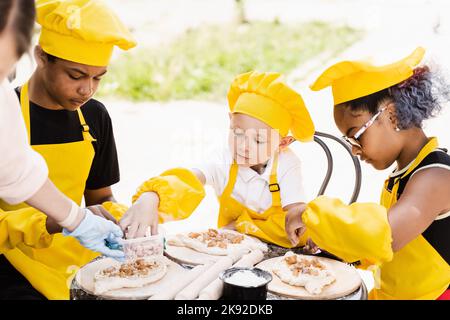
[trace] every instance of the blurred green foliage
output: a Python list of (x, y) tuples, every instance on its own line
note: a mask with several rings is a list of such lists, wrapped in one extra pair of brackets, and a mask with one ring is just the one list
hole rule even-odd
[(248, 24), (204, 26), (200, 28), (189, 30), (169, 44), (160, 47), (142, 48), (123, 55), (111, 64), (108, 74), (104, 78), (99, 92), (100, 96), (113, 96), (136, 101), (164, 101), (178, 99), (204, 99), (211, 100), (224, 99), (228, 88), (235, 75), (252, 70), (267, 71), (275, 71), (287, 74), (315, 56), (327, 52), (332, 56), (342, 51), (361, 37), (360, 31), (344, 26), (335, 26), (320, 22), (297, 24), (282, 24), (275, 22), (260, 22)]

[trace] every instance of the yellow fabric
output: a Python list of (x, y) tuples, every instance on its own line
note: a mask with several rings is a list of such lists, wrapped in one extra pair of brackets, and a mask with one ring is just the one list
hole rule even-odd
[[(5, 256), (9, 261), (31, 284), (37, 290), (49, 299), (69, 299), (70, 280), (78, 268), (95, 258), (98, 254), (83, 247), (73, 237), (65, 237), (60, 233), (53, 236), (53, 241), (48, 248), (36, 249), (42, 244), (38, 242), (25, 242), (17, 244), (15, 249), (6, 252)], [(95, 153), (90, 139), (77, 142), (48, 145), (36, 145), (31, 147), (43, 156), (47, 163), (49, 170), (49, 177), (60, 190), (78, 204), (80, 204), (83, 196), (85, 185)], [(10, 211), (9, 215), (22, 214), (17, 219), (15, 228), (19, 228), (30, 216), (34, 216), (36, 223), (32, 225), (30, 220), (27, 230), (23, 228), (25, 235), (29, 232), (36, 233), (38, 239), (48, 237), (44, 221), (44, 214), (32, 208), (17, 210), (28, 206), (23, 203), (13, 207), (1, 202), (0, 207), (4, 210)], [(28, 84), (24, 84), (21, 91), (21, 107), (28, 133), (30, 133)], [(34, 210), (34, 214), (26, 213)], [(80, 121), (81, 125), (86, 124)]]
[[(282, 208), (279, 190), (275, 191), (279, 188), (274, 188), (272, 194), (272, 206), (265, 211), (260, 213), (246, 207), (232, 197), (232, 193), (236, 180), (238, 169), (238, 165), (233, 163), (230, 169), (230, 173), (228, 183), (219, 199), (220, 208), (218, 220), (218, 228), (224, 227), (234, 221), (235, 227), (238, 232), (254, 236), (266, 242), (271, 243), (288, 248), (292, 247), (285, 230), (285, 221), (286, 213)], [(276, 173), (278, 161), (278, 156), (276, 156), (273, 163), (270, 179), (270, 184), (277, 184), (277, 177)], [(301, 238), (298, 245), (301, 246), (305, 245), (308, 237), (306, 232)]]
[(159, 176), (149, 179), (140, 186), (132, 199), (133, 203), (145, 192), (154, 192), (158, 194), (159, 198), (159, 222), (162, 223), (172, 220), (179, 220), (189, 217), (205, 196), (204, 186), (193, 172), (184, 168), (175, 168), (164, 172)]
[(119, 219), (123, 216), (125, 212), (129, 209), (128, 206), (121, 204), (109, 201), (102, 203), (103, 206), (114, 218)]
[(0, 210), (0, 255), (21, 245), (33, 247), (38, 249), (48, 247), (52, 242), (53, 236), (49, 234), (46, 229), (46, 216), (33, 208), (24, 208), (11, 212)]
[(94, 66), (108, 66), (110, 59), (115, 45), (124, 50), (127, 50), (137, 45), (131, 34), (111, 9), (107, 7), (103, 1), (95, 0), (36, 0), (37, 17), (37, 21), (42, 27), (39, 43), (45, 52), (63, 59), (83, 64)]
[(269, 73), (249, 72), (237, 76), (232, 83), (227, 96), (231, 113), (242, 113), (253, 117), (265, 123), (274, 129), (278, 130), (281, 136), (287, 136), (290, 131), (295, 139), (301, 141), (312, 141), (315, 130), (313, 122), (301, 96), (281, 80), (281, 74), (277, 73)]
[(414, 68), (422, 59), (425, 53), (424, 48), (418, 47), (414, 52), (405, 58), (397, 62), (383, 66), (375, 66), (368, 62), (358, 61), (344, 61), (334, 64), (322, 73), (318, 78), (310, 87), (312, 90), (317, 91), (329, 86), (331, 86), (334, 100), (334, 105), (353, 100), (382, 90), (388, 88), (405, 80), (412, 76)]
[[(381, 283), (381, 287), (373, 290), (372, 297), (379, 299), (435, 299), (441, 295), (448, 287), (450, 283), (450, 267), (444, 259), (428, 242), (422, 234), (394, 254), (393, 260), (380, 266)], [(421, 151), (410, 167), (401, 177), (404, 177), (412, 172), (429, 153), (435, 150), (438, 146), (438, 142), (436, 138), (431, 138)], [(397, 201), (397, 195), (400, 178), (400, 176), (395, 183), (390, 193), (387, 187), (388, 180), (386, 180), (381, 197), (381, 204), (388, 208), (392, 207)]]
[(350, 205), (344, 204), (341, 200), (324, 196), (321, 196), (310, 202), (302, 217), (303, 221), (310, 233), (311, 239), (321, 248), (341, 258), (347, 262), (354, 262), (363, 259), (367, 260), (371, 264), (379, 264), (391, 260), (393, 255), (391, 244), (392, 240), (391, 231), (387, 217), (387, 211), (385, 207), (371, 203), (354, 203)]

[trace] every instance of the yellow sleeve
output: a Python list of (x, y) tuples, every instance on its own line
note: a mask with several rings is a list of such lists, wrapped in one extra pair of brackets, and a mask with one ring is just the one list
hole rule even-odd
[(109, 201), (102, 203), (102, 205), (116, 220), (120, 220), (126, 211), (129, 209), (128, 206), (121, 204)]
[(309, 203), (307, 208), (302, 215), (302, 219), (308, 230), (310, 238), (321, 248), (339, 257), (348, 262), (354, 262), (360, 260), (365, 260), (373, 264), (378, 264), (392, 260), (393, 254), (391, 243), (392, 241), (391, 229), (387, 217), (387, 209), (380, 205), (373, 203), (354, 203), (350, 205), (346, 205), (338, 199), (322, 196)]
[[(287, 212), (278, 212), (269, 216), (267, 220), (257, 219), (252, 219), (247, 212), (243, 212), (235, 222), (235, 227), (238, 232), (254, 236), (266, 242), (275, 244), (287, 248), (291, 248), (293, 247), (288, 238), (285, 229), (285, 220)], [(305, 232), (301, 237), (297, 246), (304, 246), (309, 236), (308, 232)]]
[(29, 207), (13, 211), (6, 211), (0, 210), (0, 254), (4, 254), (6, 252), (15, 248), (21, 244), (38, 249), (48, 247), (52, 242), (53, 236), (48, 233), (46, 227), (46, 222), (47, 216), (34, 208)]
[(160, 223), (166, 222), (172, 220), (180, 220), (189, 217), (204, 198), (205, 194), (204, 186), (194, 173), (190, 170), (182, 168), (175, 168), (164, 172), (159, 176), (150, 179), (143, 183), (138, 189), (132, 200), (133, 204), (139, 197), (143, 193), (152, 191), (158, 194), (159, 198), (159, 209), (160, 213), (159, 217)]

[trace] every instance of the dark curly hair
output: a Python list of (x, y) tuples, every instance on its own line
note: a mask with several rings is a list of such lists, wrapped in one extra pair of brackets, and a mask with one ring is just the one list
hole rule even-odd
[(33, 26), (34, 26), (35, 12), (35, 5), (34, 0), (0, 0), (0, 34), (4, 31), (9, 24), (11, 25), (15, 39), (17, 56), (19, 57), (28, 50), (31, 42)]
[(439, 71), (431, 71), (427, 65), (415, 68), (411, 77), (400, 83), (369, 95), (337, 105), (336, 107), (348, 107), (353, 111), (359, 111), (363, 110), (373, 114), (377, 112), (380, 104), (389, 101), (394, 102), (395, 106), (398, 125), (399, 129), (406, 129), (414, 127), (422, 128), (423, 121), (437, 115), (444, 104), (450, 101), (450, 86)]

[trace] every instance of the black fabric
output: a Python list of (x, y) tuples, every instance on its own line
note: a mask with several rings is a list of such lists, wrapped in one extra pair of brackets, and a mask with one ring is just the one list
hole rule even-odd
[(425, 231), (422, 235), (444, 259), (450, 265), (450, 217), (448, 217), (440, 220), (435, 220)]
[(48, 300), (42, 294), (32, 287), (32, 286), (24, 276), (13, 267), (4, 255), (0, 255), (0, 300)]
[[(406, 176), (400, 180), (397, 195), (397, 199), (400, 199), (401, 195), (403, 192), (409, 179), (414, 172), (418, 169), (432, 164), (439, 164), (450, 165), (450, 155), (448, 155), (446, 149), (440, 149), (443, 151), (434, 151), (427, 155), (417, 167), (410, 173)], [(393, 186), (395, 182), (401, 175), (397, 177), (390, 177), (388, 184), (388, 191), (392, 191)]]
[[(119, 182), (120, 178), (118, 159), (111, 119), (104, 105), (95, 99), (91, 99), (80, 108), (82, 112), (91, 134), (97, 141), (92, 143), (94, 147), (95, 155), (86, 184), (86, 189), (94, 190), (100, 188), (107, 187)], [(30, 102), (30, 113), (31, 145), (56, 144), (83, 141), (82, 130), (77, 111), (57, 110), (51, 110), (43, 108), (34, 103)], [(17, 88), (16, 92), (20, 99), (20, 93)]]
[[(422, 234), (422, 235), (444, 259), (450, 264), (450, 217), (448, 217), (443, 219), (434, 221)], [(423, 159), (421, 163), (406, 176), (399, 181), (399, 186), (397, 195), (397, 199), (400, 199), (401, 195), (405, 188), (412, 174), (422, 167), (434, 164), (450, 165), (450, 155), (448, 154), (446, 149), (440, 149), (443, 151), (433, 151)], [(395, 181), (399, 179), (401, 175), (397, 177), (392, 177), (389, 179), (387, 188), (391, 193)]]

